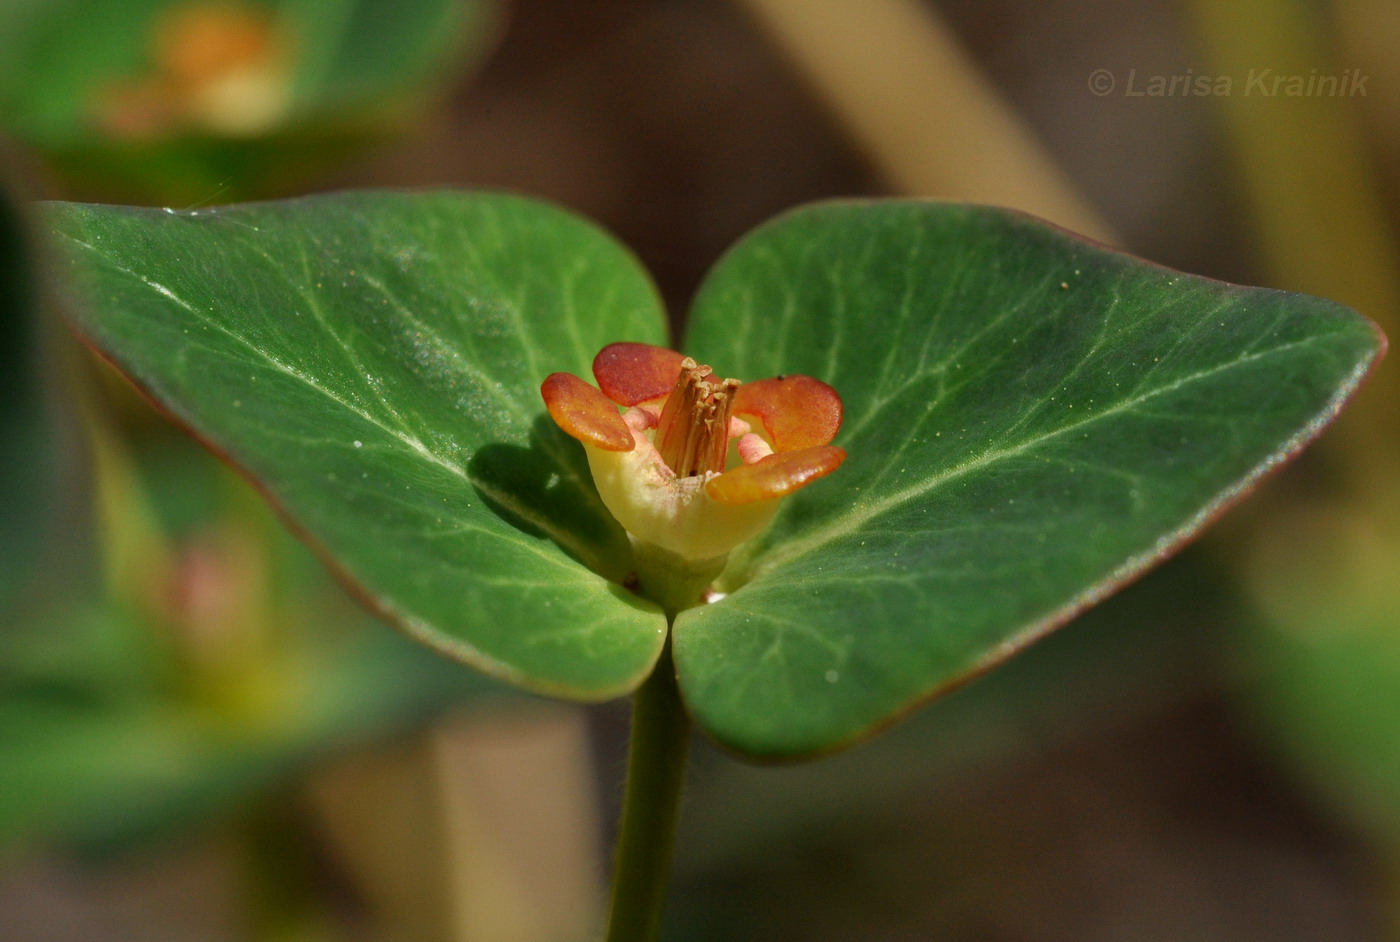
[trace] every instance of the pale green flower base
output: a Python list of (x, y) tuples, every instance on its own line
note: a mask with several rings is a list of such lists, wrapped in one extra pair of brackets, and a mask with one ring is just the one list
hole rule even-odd
[(642, 595), (660, 605), (672, 619), (679, 612), (702, 604), (706, 592), (725, 567), (729, 552), (707, 559), (691, 559), (633, 537), (632, 541), (637, 568), (638, 586)]

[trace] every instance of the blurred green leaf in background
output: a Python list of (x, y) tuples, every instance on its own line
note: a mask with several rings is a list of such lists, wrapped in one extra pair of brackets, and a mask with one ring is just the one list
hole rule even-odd
[(32, 572), (48, 513), (54, 507), (50, 499), (53, 474), (52, 436), (44, 406), (40, 375), (39, 284), (29, 243), (28, 223), (5, 190), (0, 188), (0, 534), (0, 613), (13, 601), (27, 575)]
[(390, 4), (361, 0), (57, 0), (41, 3), (4, 0), (0, 16), (0, 128), (38, 151), (77, 191), (178, 205), (237, 199), (286, 189), (393, 132), (410, 126), (454, 70), (481, 56), (490, 46), (498, 18), (494, 0), (411, 0)]

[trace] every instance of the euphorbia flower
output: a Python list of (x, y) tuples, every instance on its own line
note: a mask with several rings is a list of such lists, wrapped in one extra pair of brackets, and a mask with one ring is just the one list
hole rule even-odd
[(681, 353), (642, 343), (613, 343), (599, 352), (592, 365), (598, 388), (569, 373), (553, 373), (540, 388), (551, 417), (568, 434), (583, 443), (598, 492), (606, 505), (643, 551), (655, 547), (689, 562), (722, 561), (730, 549), (765, 528), (777, 510), (780, 498), (835, 470), (846, 459), (844, 450), (829, 444), (841, 426), (842, 404), (834, 388), (809, 376), (788, 375), (746, 383), (723, 378)]

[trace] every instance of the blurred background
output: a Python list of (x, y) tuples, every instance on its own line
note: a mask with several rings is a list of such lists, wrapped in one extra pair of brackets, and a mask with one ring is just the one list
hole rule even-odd
[[(1400, 5), (1388, 0), (691, 0), (0, 0), (0, 868), (0, 940), (369, 940), (571, 942), (597, 936), (626, 743), (626, 703), (582, 709), (516, 694), (426, 652), (359, 612), (243, 484), (158, 415), (63, 331), (25, 203), (47, 197), (189, 208), (359, 186), (503, 188), (550, 198), (603, 223), (636, 250), (658, 280), (678, 330), (698, 280), (729, 243), (766, 218), (803, 201), (849, 195), (927, 196), (1013, 205), (1170, 266), (1229, 280), (1307, 291), (1352, 304), (1396, 336), (1400, 315)], [(860, 746), (817, 763), (761, 769), (696, 742), (666, 930), (668, 940), (1372, 940), (1400, 937), (1400, 382), (1386, 363), (1321, 443), (1181, 556), (999, 670)]]

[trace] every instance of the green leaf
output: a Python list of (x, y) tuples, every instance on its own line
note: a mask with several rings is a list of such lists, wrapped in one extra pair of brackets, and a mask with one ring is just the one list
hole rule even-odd
[(799, 371), (829, 381), (845, 399), (845, 466), (790, 498), (771, 529), (732, 559), (722, 602), (682, 613), (675, 626), (675, 655), (682, 693), (699, 724), (726, 746), (756, 756), (795, 756), (836, 748), (988, 669), (1160, 560), (1320, 431), (1374, 360), (1383, 341), (1367, 321), (1341, 305), (1305, 296), (1233, 286), (1164, 269), (1084, 242), (1024, 216), (989, 208), (907, 202), (825, 204), (791, 213), (747, 236), (712, 272), (697, 298), (686, 351), (726, 374), (748, 379)]
[(155, 399), (259, 483), (292, 522), (373, 608), (421, 640), (496, 677), (535, 690), (588, 701), (629, 691), (649, 672), (665, 637), (665, 617), (618, 585), (632, 564), (626, 537), (597, 499), (580, 448), (547, 420), (537, 387), (543, 377), (556, 369), (586, 374), (596, 349), (620, 337), (660, 343), (665, 332), (656, 292), (633, 258), (605, 235), (560, 210), (503, 195), (366, 193), (186, 213), (62, 204), (49, 207), (78, 329)]

